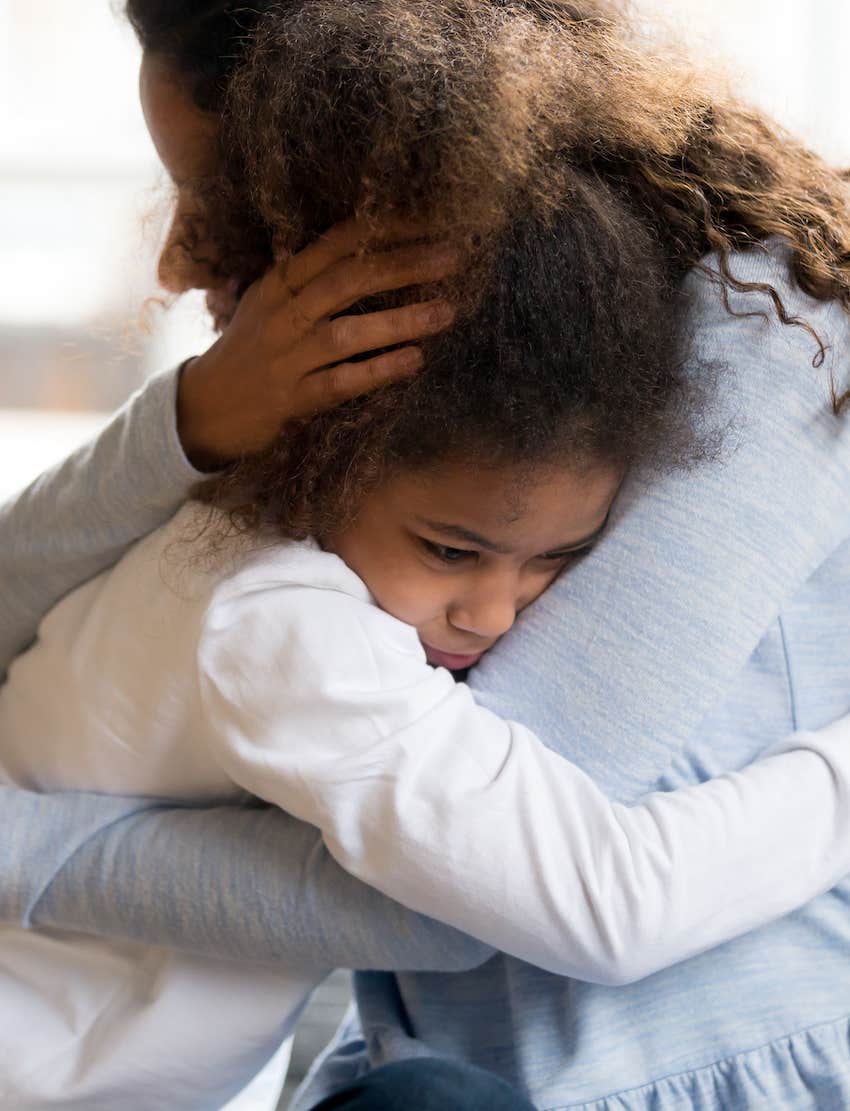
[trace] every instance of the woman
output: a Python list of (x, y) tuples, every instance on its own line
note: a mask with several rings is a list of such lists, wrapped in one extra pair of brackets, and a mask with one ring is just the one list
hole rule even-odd
[[(743, 425), (740, 450), (722, 466), (659, 485), (633, 483), (620, 503), (612, 532), (595, 557), (577, 569), (510, 639), (510, 659), (497, 653), (473, 680), (480, 693), (515, 691), (511, 715), (526, 719), (553, 738), (564, 734), (563, 689), (582, 696), (567, 712), (578, 752), (597, 777), (625, 795), (655, 784), (669, 765), (668, 783), (710, 774), (712, 761), (737, 765), (751, 753), (720, 749), (719, 738), (749, 734), (754, 752), (789, 721), (787, 659), (797, 664), (796, 720), (810, 727), (847, 707), (847, 665), (838, 636), (806, 671), (835, 624), (846, 532), (846, 430), (832, 418), (804, 372), (813, 349), (799, 333), (729, 316), (711, 284), (694, 282), (692, 311), (700, 342), (713, 355), (719, 345), (735, 360), (734, 397)], [(690, 997), (713, 967), (711, 955), (621, 992), (575, 986), (502, 956), (463, 978), (365, 977), (360, 986), (361, 1008), (371, 1029), (371, 1063), (428, 1049), (485, 1064), (529, 1090), (536, 1102), (551, 1107), (609, 1098), (613, 1106), (757, 1106), (767, 1090), (775, 1106), (810, 1106), (811, 1089), (841, 1105), (840, 1005), (847, 994), (841, 976), (841, 946), (826, 977), (817, 961), (794, 983), (794, 971), (776, 957), (786, 943), (806, 962), (797, 937), (842, 935), (833, 895), (809, 919), (787, 920), (759, 939), (744, 939), (726, 950), (697, 1015)], [(770, 254), (732, 256), (733, 273), (777, 288), (791, 315), (797, 307), (828, 343), (844, 342), (844, 319), (825, 302), (806, 298), (784, 273), (789, 262), (775, 246)], [(616, 1034), (637, 1008), (653, 1014), (630, 1058)], [(688, 759), (671, 766), (670, 749), (684, 733), (694, 737)], [(741, 311), (764, 300), (736, 294), (731, 305)], [(751, 1005), (739, 989), (748, 978), (758, 986)], [(730, 595), (729, 566), (747, 589)], [(817, 476), (819, 501), (802, 481)], [(812, 1019), (828, 1026), (799, 1036)], [(356, 852), (347, 850), (347, 863), (358, 868)], [(559, 666), (551, 669), (554, 633)], [(363, 967), (366, 961), (345, 957), (341, 962)], [(747, 1050), (771, 1040), (769, 1052)]]

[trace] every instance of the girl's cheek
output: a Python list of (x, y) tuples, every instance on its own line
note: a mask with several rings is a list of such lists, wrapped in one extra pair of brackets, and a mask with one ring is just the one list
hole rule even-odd
[(433, 590), (429, 590), (429, 584), (420, 580), (418, 584), (414, 581), (387, 583), (380, 597), (373, 588), (373, 592), (382, 609), (398, 619), (419, 629), (434, 622), (443, 612), (438, 598), (434, 597)]
[(529, 605), (542, 595), (560, 576), (567, 568), (563, 567), (554, 572), (534, 577), (522, 594), (517, 605), (517, 612), (521, 612), (525, 607)]

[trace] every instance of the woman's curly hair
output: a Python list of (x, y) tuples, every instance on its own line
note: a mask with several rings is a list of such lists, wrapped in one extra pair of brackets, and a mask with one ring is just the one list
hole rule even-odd
[[(695, 375), (686, 376), (681, 278), (715, 251), (722, 291), (767, 292), (783, 325), (810, 326), (790, 316), (772, 286), (739, 281), (731, 270), (731, 253), (779, 235), (790, 244), (793, 274), (804, 292), (850, 309), (850, 209), (846, 179), (756, 111), (719, 91), (689, 63), (642, 42), (615, 3), (520, 0), (283, 0), (258, 24), (251, 51), (229, 87), (222, 141), (228, 164), (219, 192), (210, 198), (212, 225), (219, 230), (223, 258), (239, 258), (244, 281), (339, 220), (355, 215), (367, 223), (400, 217), (469, 249), (469, 269), (449, 291), (461, 312), (451, 332), (426, 344), (426, 367), (412, 383), (386, 389), (284, 433), (269, 454), (240, 464), (215, 490), (243, 521), (272, 520), (288, 535), (314, 533), (355, 508), (358, 496), (391, 465), (423, 464), (443, 453), (514, 461), (572, 451), (576, 461), (603, 458), (622, 463), (682, 460), (701, 446), (686, 418), (694, 410)], [(255, 273), (244, 274), (244, 228), (256, 229)], [(850, 397), (833, 386), (836, 413)]]

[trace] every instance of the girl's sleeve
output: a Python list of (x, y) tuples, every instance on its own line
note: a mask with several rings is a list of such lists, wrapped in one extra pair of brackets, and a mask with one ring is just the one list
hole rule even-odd
[(202, 475), (189, 464), (180, 445), (176, 425), (176, 393), (179, 371), (153, 377), (93, 440), (0, 507), (0, 680), (14, 657), (32, 641), (41, 618), (67, 592), (116, 562), (130, 544), (168, 519)]
[[(522, 725), (504, 721), (475, 703), (468, 688), (426, 665), (414, 631), (360, 599), (331, 590), (267, 583), (215, 602), (199, 640), (199, 688), (206, 732), (224, 772), (246, 789), (321, 829), (329, 851), (347, 871), (414, 910), (433, 916), (504, 951), (552, 972), (611, 985), (635, 980), (779, 917), (833, 886), (850, 868), (850, 718), (819, 733), (798, 734), (785, 741), (783, 751), (736, 773), (678, 792), (653, 795), (631, 808), (610, 802), (581, 770), (550, 750)], [(269, 667), (286, 681), (269, 682)]]

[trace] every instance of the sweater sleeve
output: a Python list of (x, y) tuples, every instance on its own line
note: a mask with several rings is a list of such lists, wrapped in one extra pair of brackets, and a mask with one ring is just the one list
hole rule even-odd
[(721, 705), (741, 671), (785, 605), (850, 534), (850, 414), (832, 415), (829, 376), (847, 388), (850, 320), (839, 306), (811, 301), (790, 280), (785, 249), (775, 242), (769, 252), (758, 250), (735, 256), (731, 270), (744, 281), (772, 283), (790, 314), (810, 323), (828, 348), (823, 366), (813, 366), (818, 344), (803, 328), (780, 325), (768, 297), (760, 293), (730, 294), (731, 316), (715, 284), (697, 274), (689, 282), (695, 350), (702, 361), (719, 367), (718, 399), (709, 418), (725, 431), (719, 458), (683, 474), (634, 478), (618, 499), (607, 535), (590, 557), (561, 578), (519, 621), (509, 637), (490, 652), (470, 677), (478, 700), (502, 716), (517, 718), (585, 770), (611, 796), (629, 802), (651, 790), (709, 713)]
[[(481, 706), (445, 670), (428, 668), (414, 631), (363, 600), (334, 590), (260, 582), (212, 605), (198, 644), (199, 680), (205, 732), (226, 774), (243, 787), (321, 829), (330, 852), (346, 870), (416, 911), (432, 915), (501, 950), (555, 973), (607, 984), (625, 984), (779, 917), (829, 888), (850, 870), (850, 718), (820, 733), (798, 734), (785, 743), (788, 751), (694, 788), (649, 797), (633, 808), (611, 803), (582, 771), (546, 747), (523, 726), (502, 720)], [(287, 681), (269, 682), (269, 661)]]
[(130, 544), (167, 520), (202, 476), (188, 463), (179, 441), (176, 426), (176, 392), (179, 373), (174, 371), (152, 378), (114, 417), (98, 436), (0, 507), (0, 680), (12, 659), (29, 644), (45, 612), (70, 590), (115, 563)]
[(336, 967), (389, 970), (459, 972), (478, 966), (492, 954), (486, 945), (402, 906), (343, 871), (326, 851), (317, 830), (274, 808), (254, 806), (183, 807), (143, 799), (78, 793), (39, 794), (0, 786), (0, 921), (41, 928), (55, 928), (109, 938), (134, 940), (221, 958), (274, 964), (322, 973)]

